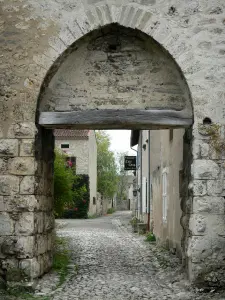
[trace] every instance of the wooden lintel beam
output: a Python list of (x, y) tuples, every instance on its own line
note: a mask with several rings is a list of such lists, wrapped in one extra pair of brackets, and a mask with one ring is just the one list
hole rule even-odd
[(39, 116), (39, 124), (48, 128), (75, 128), (80, 129), (84, 128), (89, 129), (115, 129), (119, 128), (123, 129), (143, 129), (172, 128), (189, 127), (193, 124), (193, 120), (191, 116), (189, 118), (183, 111), (163, 110), (149, 110), (127, 109), (122, 110), (107, 109), (103, 110), (87, 110), (68, 112), (41, 112)]

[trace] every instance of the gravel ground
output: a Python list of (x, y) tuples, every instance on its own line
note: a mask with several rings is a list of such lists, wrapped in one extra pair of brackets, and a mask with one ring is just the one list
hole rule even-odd
[[(217, 293), (213, 291), (206, 293), (191, 288), (186, 278), (178, 259), (170, 253), (144, 241), (144, 237), (131, 233), (131, 228), (128, 223), (131, 218), (130, 212), (118, 212), (110, 216), (85, 220), (66, 220), (63, 226), (59, 226), (58, 235), (69, 238), (69, 246), (72, 254), (71, 261), (71, 273), (66, 282), (59, 288), (54, 293), (50, 298), (54, 300), (125, 300), (152, 299), (157, 300), (178, 299), (186, 300), (205, 299), (225, 300), (225, 294)], [(54, 281), (51, 275), (46, 275), (39, 284), (39, 295), (43, 294), (49, 295)], [(78, 266), (78, 273), (74, 272), (74, 266)]]

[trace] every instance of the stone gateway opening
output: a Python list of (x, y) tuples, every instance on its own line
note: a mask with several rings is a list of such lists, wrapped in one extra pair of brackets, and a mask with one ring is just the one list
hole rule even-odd
[[(87, 129), (141, 129), (177, 129), (175, 136), (183, 142), (183, 137), (185, 130), (188, 132), (193, 122), (192, 103), (188, 86), (180, 69), (169, 53), (153, 39), (138, 30), (129, 29), (117, 24), (110, 24), (86, 35), (72, 45), (55, 63), (49, 71), (42, 86), (36, 115), (38, 132), (35, 143), (37, 167), (35, 179), (37, 185), (36, 196), (38, 203), (42, 202), (47, 214), (52, 214), (53, 192), (53, 157), (54, 147), (53, 128)], [(187, 241), (188, 219), (186, 204), (188, 197), (188, 184), (190, 179), (191, 151), (191, 137), (185, 141), (188, 148), (185, 153), (184, 160), (185, 181), (182, 187), (182, 205), (183, 215), (182, 220), (186, 219), (186, 224), (182, 224), (183, 228), (182, 240), (183, 245), (178, 247), (184, 260), (187, 259), (185, 249)], [(45, 257), (48, 262), (41, 265), (38, 276), (48, 271), (51, 265), (51, 246), (34, 254), (35, 259), (39, 264)], [(51, 233), (50, 226), (37, 238), (42, 240), (42, 245), (49, 245)], [(49, 222), (47, 215), (44, 222)]]
[[(2, 0), (0, 28), (2, 33), (1, 79), (0, 102), (0, 232), (0, 274), (10, 284), (21, 281), (30, 282), (41, 276), (51, 268), (54, 230), (53, 196), (54, 129), (132, 129), (133, 144), (138, 143), (147, 150), (147, 135), (140, 135), (140, 131), (155, 130), (169, 130), (159, 135), (168, 145), (172, 153), (177, 130), (183, 147), (183, 168), (179, 175), (181, 189), (182, 229), (181, 254), (187, 267), (190, 280), (194, 282), (205, 282), (219, 286), (224, 283), (225, 258), (224, 245), (224, 109), (224, 90), (223, 75), (224, 51), (221, 40), (224, 25), (220, 18), (225, 5), (220, 1), (215, 9), (215, 2), (206, 4), (175, 1), (160, 8), (156, 1), (125, 1), (123, 5), (116, 1), (58, 1), (52, 0), (50, 4), (45, 1), (22, 0), (15, 7)], [(166, 167), (163, 172), (164, 188), (169, 177)], [(168, 217), (164, 208), (164, 218)], [(140, 142), (140, 136), (146, 139)]]

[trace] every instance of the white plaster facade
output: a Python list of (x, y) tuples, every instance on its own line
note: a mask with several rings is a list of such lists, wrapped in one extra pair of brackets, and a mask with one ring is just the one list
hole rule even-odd
[[(95, 134), (94, 130), (85, 130), (73, 131), (73, 136), (68, 136), (68, 130), (57, 130), (55, 133), (55, 146), (59, 149), (66, 153), (68, 156), (72, 156), (76, 158), (76, 174), (87, 175), (89, 176), (90, 200), (89, 209), (89, 214), (92, 215), (97, 214), (97, 169), (97, 146)], [(69, 148), (62, 148), (62, 145), (68, 145)]]

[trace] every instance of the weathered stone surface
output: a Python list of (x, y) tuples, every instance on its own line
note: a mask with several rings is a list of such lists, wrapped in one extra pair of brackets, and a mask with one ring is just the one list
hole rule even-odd
[(17, 238), (17, 242), (15, 246), (15, 250), (18, 258), (30, 258), (34, 257), (35, 254), (34, 249), (35, 249), (34, 236), (21, 236)]
[(19, 267), (24, 273), (28, 278), (32, 278), (33, 279), (38, 277), (39, 275), (40, 277), (40, 265), (36, 257), (31, 259), (24, 259), (19, 262)]
[(192, 167), (192, 175), (194, 179), (217, 179), (219, 175), (220, 171), (220, 168), (217, 163), (211, 160), (194, 160)]
[(14, 233), (14, 223), (12, 219), (11, 219), (9, 214), (7, 213), (2, 212), (1, 214), (0, 212), (0, 231), (2, 236), (11, 235)]
[(205, 180), (195, 180), (191, 186), (189, 187), (192, 188), (193, 192), (195, 196), (203, 196), (207, 194), (207, 181)]
[(35, 173), (36, 168), (35, 159), (31, 157), (26, 157), (22, 158), (20, 157), (16, 157), (18, 158), (13, 158), (9, 163), (9, 173), (15, 175), (34, 175)]
[(34, 233), (34, 213), (32, 212), (23, 212), (25, 213), (21, 213), (18, 220), (16, 221), (15, 226), (15, 233), (18, 235), (30, 235)]
[(35, 232), (38, 233), (42, 233), (44, 230), (44, 224), (45, 220), (44, 217), (44, 213), (42, 212), (36, 212), (35, 215), (35, 222), (34, 220)]
[(204, 236), (192, 236), (189, 241), (189, 245), (188, 249), (187, 254), (190, 260), (195, 263), (204, 261), (205, 258), (210, 259), (210, 257), (213, 253), (212, 246), (212, 239)]
[(33, 156), (34, 154), (34, 140), (32, 139), (24, 139), (21, 141), (20, 148), (20, 156)]
[(33, 138), (34, 138), (37, 132), (37, 130), (35, 124), (32, 122), (28, 122), (30, 123), (22, 123), (12, 124), (9, 131), (9, 137), (13, 138), (13, 137), (26, 139)]
[(201, 213), (201, 212), (213, 214), (222, 214), (223, 216), (225, 209), (225, 201), (224, 197), (206, 196), (202, 197), (194, 197), (193, 200), (193, 213)]
[(32, 258), (34, 255), (34, 249), (35, 251), (34, 244), (34, 237), (32, 236), (22, 236), (18, 237), (14, 236), (10, 236), (6, 238), (5, 238), (2, 244), (1, 245), (1, 250), (4, 255), (9, 256), (13, 256), (19, 258), (17, 259), (24, 258)]
[(48, 236), (43, 234), (41, 235), (37, 235), (36, 238), (36, 243), (37, 251), (36, 249), (37, 255), (38, 255), (46, 253), (48, 250)]
[(4, 175), (6, 176), (0, 176), (0, 195), (10, 195), (19, 193), (19, 178), (15, 176), (10, 176)]
[[(3, 201), (2, 206), (5, 209), (1, 209), (3, 210), (11, 212), (14, 211), (29, 211), (31, 212), (35, 210), (39, 207), (36, 197), (33, 195), (28, 195), (30, 196), (24, 195), (14, 195), (12, 196), (4, 196), (2, 200)], [(1, 204), (0, 205), (1, 208)]]
[(17, 139), (1, 139), (0, 142), (0, 156), (7, 156), (11, 157), (18, 156), (18, 152), (19, 144)]
[(35, 188), (35, 177), (33, 176), (24, 176), (20, 184), (20, 194), (23, 195), (30, 195), (34, 194)]
[(225, 195), (225, 184), (223, 179), (219, 179), (217, 180), (208, 180), (207, 183), (207, 195)]

